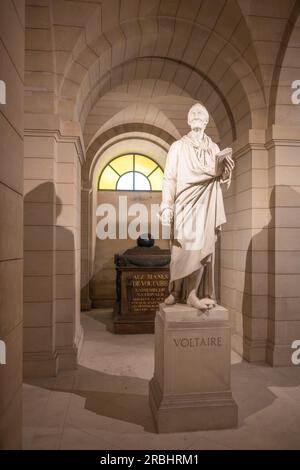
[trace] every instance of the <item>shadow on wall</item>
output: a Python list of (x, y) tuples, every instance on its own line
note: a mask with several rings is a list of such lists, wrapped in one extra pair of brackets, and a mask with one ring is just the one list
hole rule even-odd
[[(300, 195), (289, 186), (281, 185), (273, 186), (269, 201), (270, 217), (269, 223), (262, 228), (260, 232), (253, 236), (250, 243), (247, 251), (244, 290), (242, 303), (243, 325), (243, 356), (250, 362), (261, 361), (265, 362), (267, 359), (267, 347), (272, 345), (272, 341), (270, 329), (269, 320), (274, 319), (274, 304), (271, 299), (276, 295), (274, 282), (268, 273), (272, 274), (276, 272), (275, 257), (278, 250), (277, 243), (275, 248), (275, 235), (274, 227), (280, 227), (284, 228), (289, 224), (285, 222), (283, 217), (276, 219), (276, 213), (275, 208), (300, 207)], [(288, 250), (288, 242), (283, 242), (279, 250)], [(267, 276), (263, 283), (259, 281), (261, 275)], [(263, 285), (266, 287), (262, 292)]]
[[(85, 399), (83, 408), (97, 415), (117, 420), (115, 424), (117, 430), (123, 429), (120, 422), (135, 424), (143, 427), (147, 433), (156, 433), (148, 401), (148, 391), (149, 381), (143, 378), (121, 375), (115, 375), (81, 366), (77, 370), (72, 372), (72, 376), (61, 375), (55, 379), (35, 379), (25, 382), (33, 386), (47, 389), (53, 392), (70, 393)], [(276, 387), (298, 387), (300, 383), (300, 376), (297, 368), (273, 368), (266, 365), (256, 365), (245, 362), (232, 363), (232, 387), (233, 395), (239, 407), (239, 422), (238, 427), (242, 426), (248, 417), (258, 414), (262, 410), (270, 406), (277, 399)], [(80, 414), (80, 405), (76, 402), (76, 407), (70, 408), (68, 420), (78, 427), (84, 422), (87, 426), (88, 416)], [(98, 325), (106, 325), (110, 314), (101, 315), (91, 312), (88, 316), (97, 321)], [(97, 428), (107, 429), (107, 422), (97, 422)], [(100, 329), (96, 325), (92, 333), (94, 339), (95, 332)], [(118, 360), (117, 354), (112, 364), (113, 368)], [(291, 389), (286, 393), (293, 393)], [(98, 363), (101, 364), (101, 356)], [(123, 345), (124, 336), (121, 340)]]
[[(36, 354), (38, 359), (38, 355), (46, 353), (53, 357), (53, 343), (58, 354), (63, 354), (63, 349), (72, 348), (74, 340), (74, 325), (76, 321), (75, 278), (75, 248), (73, 231), (65, 226), (74, 226), (73, 215), (73, 206), (65, 203), (57, 196), (54, 183), (46, 182), (39, 185), (27, 193), (24, 199), (24, 317), (25, 332), (24, 337), (24, 353)], [(49, 336), (45, 337), (45, 326), (49, 331)], [(40, 339), (43, 332), (44, 343)], [(61, 366), (64, 360), (60, 355)], [(34, 180), (26, 183), (35, 184)], [(25, 374), (26, 372), (26, 359), (25, 361)]]
[(133, 243), (127, 240), (118, 240), (120, 239), (112, 240), (109, 239), (101, 240), (96, 236), (95, 251), (95, 257), (93, 265), (93, 276), (90, 282), (90, 296), (92, 303), (92, 308), (99, 308), (114, 307), (116, 299), (116, 274), (114, 260), (114, 254), (124, 251)]

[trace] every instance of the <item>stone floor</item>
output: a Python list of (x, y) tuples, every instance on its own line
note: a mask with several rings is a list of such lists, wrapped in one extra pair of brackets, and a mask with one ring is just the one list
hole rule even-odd
[(107, 329), (111, 320), (111, 310), (104, 309), (88, 312), (82, 315), (85, 338), (80, 357), (78, 370), (60, 373), (57, 377), (27, 381), (24, 385), (24, 449), (99, 449), (103, 450), (128, 449), (300, 449), (300, 367), (280, 368), (273, 369), (265, 365), (256, 365), (243, 362), (237, 354), (232, 354), (232, 388), (234, 397), (239, 407), (239, 425), (237, 429), (216, 431), (207, 431), (159, 435), (155, 433), (148, 403), (148, 382), (153, 373), (153, 335), (120, 336), (111, 334)]

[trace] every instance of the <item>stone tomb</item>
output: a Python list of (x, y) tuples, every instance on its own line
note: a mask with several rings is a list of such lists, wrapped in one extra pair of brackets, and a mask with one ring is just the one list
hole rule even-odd
[(168, 294), (170, 251), (161, 249), (156, 246), (137, 246), (115, 256), (115, 261), (117, 273), (117, 301), (115, 309), (114, 326), (114, 332), (120, 334), (153, 333), (155, 315), (158, 307)]
[(232, 397), (230, 384), (231, 368), (230, 358), (231, 354), (230, 337), (231, 333), (227, 310), (219, 305), (206, 313), (183, 304), (177, 304), (171, 307), (161, 303), (155, 319), (155, 365), (154, 376), (150, 382), (149, 391), (149, 397), (150, 405), (158, 432), (177, 432), (229, 428), (237, 426), (238, 411), (237, 406)]

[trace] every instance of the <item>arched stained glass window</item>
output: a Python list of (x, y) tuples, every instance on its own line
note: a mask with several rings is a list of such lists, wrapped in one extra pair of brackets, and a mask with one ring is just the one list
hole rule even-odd
[(114, 190), (137, 191), (162, 191), (162, 186), (163, 172), (160, 166), (152, 159), (146, 156), (138, 154), (127, 154), (115, 158), (108, 163), (101, 173), (98, 182), (98, 190)]

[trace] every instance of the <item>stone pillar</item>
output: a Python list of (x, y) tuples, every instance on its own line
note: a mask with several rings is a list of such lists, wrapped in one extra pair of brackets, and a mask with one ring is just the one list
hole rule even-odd
[(80, 265), (81, 197), (81, 156), (75, 140), (63, 137), (58, 144), (58, 159), (56, 167), (56, 257), (56, 317), (55, 321), (56, 333), (55, 345), (59, 356), (59, 369), (69, 369), (77, 366), (77, 354), (82, 338), (82, 329), (80, 323)]
[(232, 343), (235, 350), (249, 361), (266, 361), (268, 314), (268, 225), (270, 218), (270, 212), (268, 206), (268, 157), (265, 145), (265, 132), (252, 130), (233, 144), (236, 166), (231, 187), (228, 191), (224, 190), (224, 198), (227, 223), (222, 227), (221, 238), (221, 303), (229, 309), (233, 334)]
[(300, 161), (299, 157), (300, 149), (300, 128), (274, 126), (267, 131), (267, 146), (269, 153), (269, 190), (271, 219), (269, 226), (269, 313), (268, 330), (267, 361), (274, 366), (285, 366), (292, 365), (291, 356), (293, 351), (291, 347), (293, 340), (300, 340), (300, 206)]
[(87, 187), (82, 187), (81, 194), (81, 310), (86, 311), (91, 309), (91, 302), (89, 289), (90, 277), (90, 212), (90, 208), (91, 190)]
[[(44, 376), (55, 375), (59, 369), (76, 368), (78, 348), (82, 337), (80, 323), (80, 168), (82, 160), (82, 152), (79, 137), (76, 136), (74, 125), (66, 127), (60, 126), (54, 117), (48, 117), (26, 115), (25, 157), (25, 226), (24, 249), (25, 254), (24, 271), (25, 275), (24, 282), (25, 289), (24, 308), (24, 374), (28, 376)], [(37, 130), (37, 119), (41, 128)]]
[(10, 0), (2, 0), (0, 8), (0, 78), (1, 82), (0, 117), (0, 264), (0, 450), (7, 449), (20, 449), (22, 445), (22, 340), (23, 318), (23, 204), (23, 109), (24, 83), (24, 30), (25, 2), (21, 0), (14, 2)]
[(50, 134), (40, 135), (33, 131), (25, 134), (24, 187), (24, 372), (24, 376), (43, 375), (55, 375), (58, 367), (58, 360), (55, 348), (55, 231), (56, 211), (55, 164), (57, 156), (57, 147), (55, 136)]
[(180, 432), (213, 429), (220, 429), (233, 427), (237, 425), (237, 406), (232, 398), (230, 383), (231, 351), (230, 340), (231, 334), (228, 314), (227, 310), (220, 306), (213, 309), (207, 314), (186, 305), (177, 304), (173, 306), (167, 306), (161, 303), (155, 319), (155, 367), (154, 376), (150, 383), (149, 392), (150, 405), (158, 432)]

